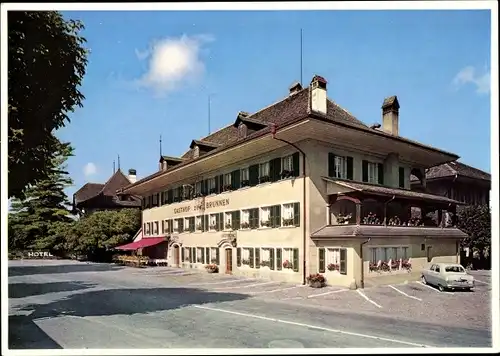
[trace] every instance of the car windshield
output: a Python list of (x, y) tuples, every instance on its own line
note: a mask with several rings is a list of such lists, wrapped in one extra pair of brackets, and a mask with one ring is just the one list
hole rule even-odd
[(461, 266), (449, 266), (445, 267), (445, 272), (458, 273), (465, 273), (465, 271), (463, 267)]

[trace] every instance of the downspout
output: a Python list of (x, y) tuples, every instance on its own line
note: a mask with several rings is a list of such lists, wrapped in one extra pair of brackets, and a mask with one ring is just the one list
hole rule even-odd
[(371, 237), (369, 237), (368, 240), (365, 241), (360, 244), (360, 250), (361, 268), (361, 287), (363, 290), (364, 286), (364, 261), (363, 250), (363, 246), (367, 243), (371, 241)]
[(271, 128), (272, 138), (287, 144), (295, 148), (301, 153), (302, 157), (302, 171), (304, 176), (303, 181), (303, 205), (302, 203), (303, 211), (303, 247), (302, 245), (303, 251), (303, 267), (302, 265), (303, 273), (302, 284), (305, 285), (307, 284), (306, 269), (306, 237), (307, 233), (306, 226), (306, 219), (307, 215), (306, 204), (306, 155), (304, 151), (300, 148), (294, 144), (290, 142), (276, 137), (276, 130), (277, 132), (276, 124), (272, 124)]

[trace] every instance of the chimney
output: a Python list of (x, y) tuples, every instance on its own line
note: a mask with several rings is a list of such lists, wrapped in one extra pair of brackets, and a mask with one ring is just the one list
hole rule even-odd
[(198, 145), (196, 145), (193, 149), (193, 158), (195, 158), (195, 159), (199, 157), (200, 155), (200, 150)]
[(298, 82), (294, 82), (289, 88), (289, 94), (290, 96), (302, 90), (302, 85)]
[(136, 174), (136, 170), (134, 169), (129, 169), (128, 172), (128, 179), (131, 183), (135, 183), (137, 180)]
[(326, 114), (327, 112), (327, 81), (322, 77), (318, 75), (315, 75), (312, 80), (310, 85), (311, 95), (311, 110), (319, 113)]
[(399, 134), (399, 110), (400, 106), (398, 101), (397, 96), (392, 96), (385, 99), (382, 106), (382, 127), (383, 131), (393, 135), (398, 136)]

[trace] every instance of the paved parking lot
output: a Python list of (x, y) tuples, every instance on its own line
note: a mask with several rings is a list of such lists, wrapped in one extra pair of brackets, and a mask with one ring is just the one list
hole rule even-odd
[[(168, 347), (194, 347), (188, 342), (194, 338), (205, 347), (354, 347), (463, 346), (488, 347), (491, 341), (490, 278), (486, 272), (476, 276), (478, 283), (475, 292), (443, 293), (436, 289), (416, 283), (380, 286), (355, 291), (333, 286), (315, 289), (306, 286), (220, 274), (209, 274), (204, 270), (186, 270), (168, 267), (138, 269), (108, 265), (71, 262), (39, 262), (9, 262), (9, 322), (10, 344), (16, 347), (53, 348), (56, 343), (60, 347)], [(51, 337), (52, 341), (43, 336), (41, 330)], [(69, 334), (64, 330), (79, 330)], [(282, 324), (280, 329), (272, 324)], [(311, 333), (313, 329), (322, 333)]]

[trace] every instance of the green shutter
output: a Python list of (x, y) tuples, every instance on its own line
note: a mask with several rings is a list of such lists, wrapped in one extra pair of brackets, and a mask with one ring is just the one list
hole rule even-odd
[(405, 188), (405, 168), (403, 167), (399, 167), (399, 187), (401, 188)]
[(237, 248), (237, 266), (240, 267), (241, 265), (241, 248)]
[(351, 180), (353, 180), (353, 157), (347, 156), (346, 158), (347, 166), (346, 179)]
[(179, 228), (179, 232), (183, 232), (184, 230), (184, 220), (183, 218), (179, 218), (178, 221)]
[(255, 229), (259, 227), (260, 226), (259, 213), (259, 208), (255, 208), (250, 210), (250, 227), (251, 229)]
[(364, 160), (362, 162), (362, 181), (364, 182), (368, 182), (368, 161)]
[(272, 270), (276, 269), (275, 268), (274, 250), (274, 249), (275, 248), (271, 248), (270, 250), (269, 248), (269, 268)]
[(174, 203), (173, 202), (173, 190), (171, 189), (169, 190), (168, 191), (168, 196), (167, 200), (168, 204)]
[(249, 250), (249, 264), (250, 268), (254, 268), (254, 250), (255, 249), (251, 248)]
[(331, 177), (335, 177), (335, 156), (333, 153), (329, 153), (328, 156), (328, 176)]
[(281, 248), (277, 248), (276, 251), (276, 269), (278, 270), (282, 270), (282, 250)]
[(193, 247), (191, 249), (191, 263), (196, 263), (197, 258), (196, 255), (196, 249), (197, 248)]
[(206, 264), (210, 264), (211, 263), (210, 258), (210, 249), (211, 248), (207, 247), (205, 249), (205, 262)]
[(181, 248), (181, 261), (184, 262), (185, 260), (185, 249), (183, 248)]
[(196, 228), (195, 224), (196, 222), (195, 217), (190, 217), (189, 220), (189, 231), (191, 232), (195, 232)]
[(259, 166), (257, 165), (253, 165), (249, 167), (249, 184), (250, 186), (254, 186), (258, 184), (259, 182)]
[[(215, 176), (214, 179), (215, 177), (215, 193), (218, 193), (216, 194), (220, 193), (219, 186), (219, 176)], [(213, 192), (209, 192), (210, 195)]]
[(161, 225), (161, 234), (165, 234), (165, 222), (166, 221), (162, 220)]
[(384, 183), (384, 165), (382, 163), (378, 163), (378, 184), (383, 185)]
[(219, 248), (216, 248), (216, 264), (219, 265), (220, 263), (220, 253)]
[(240, 228), (240, 210), (232, 212), (231, 222), (232, 226), (233, 231), (234, 230), (239, 230)]
[(224, 176), (222, 173), (219, 177), (219, 180), (218, 191), (216, 192), (221, 193), (224, 191)]
[(231, 174), (231, 183), (232, 189), (236, 190), (240, 188), (241, 186), (240, 171), (239, 169), (234, 171)]
[[(297, 152), (292, 155), (292, 162), (293, 172), (292, 176), (297, 177), (300, 175), (299, 161), (300, 161), (298, 152)], [(302, 172), (302, 174), (305, 174), (305, 172)]]
[(299, 250), (298, 248), (294, 248), (293, 251), (293, 271), (298, 272), (299, 270)]
[(173, 233), (173, 219), (170, 219), (168, 224), (169, 226), (169, 233)]
[(300, 226), (300, 203), (294, 203), (293, 207), (294, 209), (294, 214), (293, 219), (294, 217), (294, 225), (296, 226)]
[(270, 161), (270, 177), (272, 182), (276, 182), (276, 181), (280, 180), (281, 174), (281, 158), (279, 157)]
[(277, 228), (280, 227), (281, 227), (281, 205), (275, 205), (273, 211), (274, 209), (273, 216), (273, 227)]
[(324, 248), (320, 248), (318, 249), (319, 257), (319, 273), (324, 273), (325, 271), (325, 250)]
[(160, 192), (159, 195), (159, 204), (157, 205), (162, 206), (163, 204), (163, 192)]
[(206, 180), (202, 180), (201, 183), (201, 195), (204, 196), (208, 194), (208, 181)]
[(221, 231), (224, 230), (225, 226), (224, 228), (224, 213), (219, 213), (218, 216), (218, 228), (219, 230), (217, 231)]
[(260, 268), (260, 248), (255, 248), (255, 268)]
[(347, 249), (343, 248), (341, 248), (340, 251), (340, 274), (346, 275), (347, 273)]
[(203, 216), (204, 225), (203, 226), (203, 230), (204, 232), (209, 231), (209, 215), (207, 214)]

